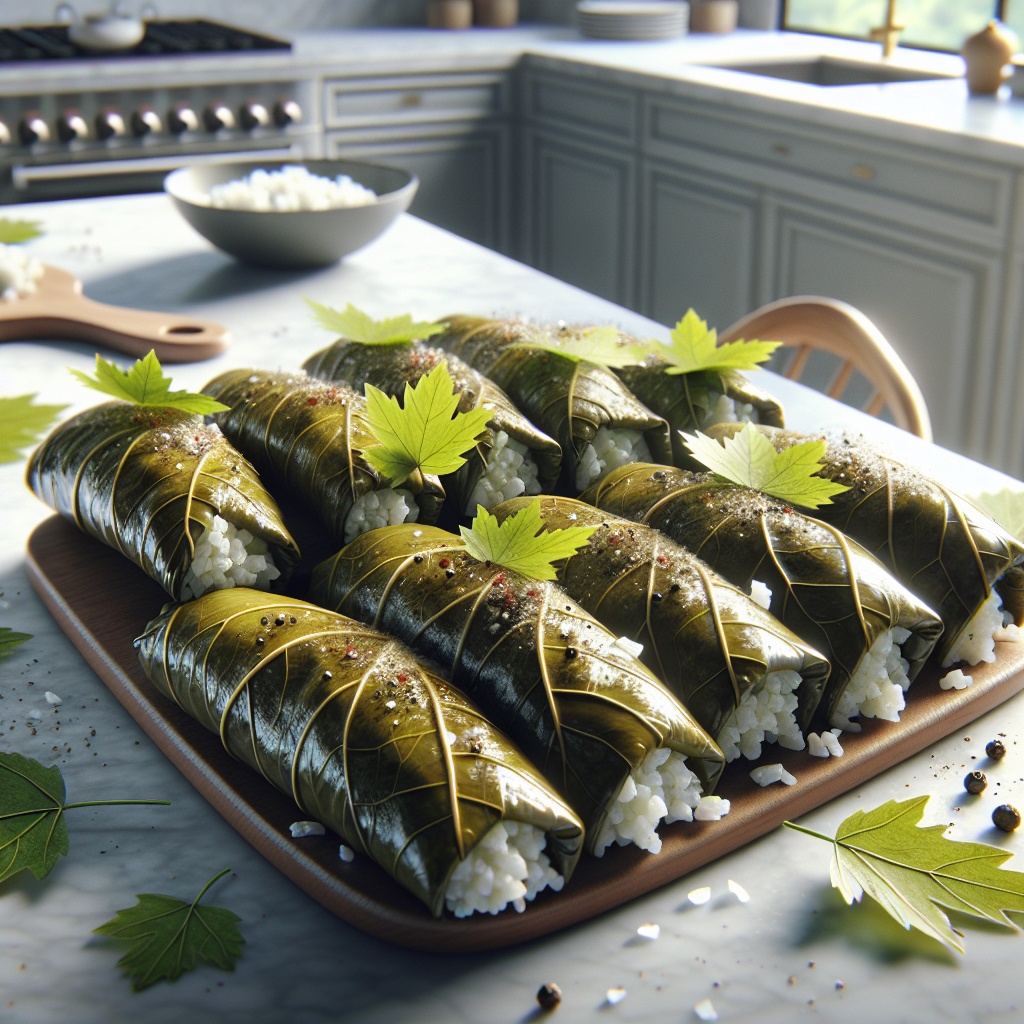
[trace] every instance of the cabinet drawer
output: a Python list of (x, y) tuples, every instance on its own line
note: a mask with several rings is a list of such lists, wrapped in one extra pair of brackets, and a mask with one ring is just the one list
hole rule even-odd
[(647, 113), (646, 148), (654, 155), (670, 158), (677, 147), (693, 148), (735, 156), (749, 162), (753, 173), (767, 165), (849, 187), (863, 193), (906, 202), (1001, 229), (1006, 222), (1011, 187), (1010, 173), (994, 165), (963, 163), (920, 149), (896, 148), (851, 136), (809, 132), (790, 122), (759, 123), (735, 117), (720, 109), (651, 100)]
[(566, 77), (531, 74), (525, 78), (522, 113), (526, 118), (547, 124), (555, 128), (568, 128), (589, 133), (597, 133), (621, 143), (636, 143), (639, 106), (638, 97), (629, 90), (608, 88)]
[(459, 120), (497, 116), (505, 113), (507, 106), (507, 85), (505, 76), (498, 74), (457, 74), (336, 80), (325, 83), (325, 120), (327, 128), (343, 128), (442, 120)]

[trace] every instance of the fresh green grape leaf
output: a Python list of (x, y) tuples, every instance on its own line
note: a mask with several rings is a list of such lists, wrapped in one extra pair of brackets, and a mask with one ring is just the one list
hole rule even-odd
[(664, 371), (669, 374), (679, 374), (700, 371), (712, 371), (745, 370), (754, 369), (768, 358), (782, 342), (749, 340), (739, 340), (718, 346), (716, 329), (708, 329), (706, 322), (691, 308), (671, 332), (671, 348), (652, 348), (671, 363)]
[(998, 869), (1012, 854), (1002, 849), (983, 844), (957, 842), (944, 838), (945, 825), (917, 828), (929, 799), (928, 795), (904, 801), (891, 800), (872, 811), (859, 810), (842, 822), (834, 839), (785, 821), (784, 825), (832, 843), (831, 880), (848, 904), (861, 899), (865, 891), (906, 928), (914, 927), (964, 953), (960, 933), (954, 930), (940, 906), (1013, 928), (1017, 927), (1006, 915), (1007, 911), (1024, 913), (1024, 873)]
[(169, 801), (135, 800), (104, 800), (64, 804), (65, 786), (60, 770), (55, 766), (46, 768), (38, 762), (16, 753), (0, 753), (0, 882), (24, 869), (31, 870), (38, 880), (48, 874), (61, 855), (68, 855), (69, 845), (64, 815), (65, 810), (86, 806), (168, 804)]
[(14, 244), (26, 242), (42, 235), (41, 221), (14, 220), (4, 217), (0, 219), (0, 244)]
[(374, 435), (381, 444), (364, 449), (363, 457), (397, 487), (418, 469), (424, 474), (442, 475), (454, 472), (466, 462), (461, 455), (472, 448), (494, 413), (480, 406), (465, 413), (456, 412), (460, 400), (447, 369), (447, 363), (443, 361), (413, 386), (406, 384), (403, 403), (370, 385), (366, 384), (367, 417)]
[(698, 431), (695, 435), (681, 433), (695, 459), (717, 474), (732, 482), (763, 491), (786, 502), (812, 508), (831, 503), (831, 497), (850, 489), (845, 485), (837, 484), (816, 475), (826, 451), (825, 441), (811, 441), (792, 446), (778, 453), (771, 442), (748, 423), (733, 437), (718, 441)]
[(57, 415), (67, 407), (66, 405), (32, 405), (32, 400), (37, 396), (33, 394), (0, 398), (0, 463), (7, 463), (17, 461), (22, 457), (19, 450), (35, 442), (41, 433), (48, 429)]
[(469, 553), (479, 561), (492, 562), (538, 580), (555, 580), (557, 575), (552, 563), (570, 556), (583, 546), (597, 527), (571, 527), (551, 532), (545, 530), (541, 514), (541, 504), (539, 498), (500, 524), (496, 518), (480, 505), (470, 528), (459, 527)]
[(32, 635), (13, 631), (8, 627), (0, 627), (0, 657), (7, 655), (17, 646), (32, 638)]
[(117, 941), (129, 943), (129, 950), (117, 963), (133, 980), (133, 991), (140, 991), (164, 978), (174, 982), (184, 972), (195, 968), (197, 959), (205, 961), (226, 971), (232, 971), (245, 942), (237, 927), (240, 917), (224, 908), (198, 905), (200, 900), (214, 883), (231, 870), (226, 868), (209, 881), (190, 904), (170, 896), (154, 894), (138, 894), (136, 906), (117, 911), (115, 917), (93, 931)]
[(624, 343), (616, 326), (607, 325), (594, 327), (558, 338), (531, 337), (512, 346), (549, 351), (576, 362), (585, 361), (612, 368), (619, 368), (638, 364), (650, 350), (648, 345)]
[(64, 809), (65, 787), (60, 770), (55, 766), (46, 769), (38, 762), (16, 753), (0, 753), (0, 882), (24, 869), (30, 870), (38, 880), (47, 875), (61, 855), (67, 855), (69, 848), (68, 835), (63, 815)]
[(967, 497), (970, 502), (1019, 540), (1024, 540), (1024, 491), (1016, 491), (1008, 488), (994, 493), (983, 493)]
[(186, 391), (170, 391), (171, 378), (165, 376), (155, 353), (151, 350), (143, 359), (137, 360), (128, 373), (97, 355), (95, 376), (91, 377), (81, 371), (69, 367), (69, 372), (87, 387), (134, 404), (172, 408), (189, 413), (205, 415), (227, 410), (228, 407), (207, 396)]
[(340, 335), (345, 339), (356, 342), (381, 345), (402, 343), (424, 339), (442, 332), (447, 327), (444, 323), (422, 322), (413, 322), (411, 315), (407, 314), (378, 321), (349, 303), (343, 311), (305, 299), (312, 311), (313, 319), (321, 326)]

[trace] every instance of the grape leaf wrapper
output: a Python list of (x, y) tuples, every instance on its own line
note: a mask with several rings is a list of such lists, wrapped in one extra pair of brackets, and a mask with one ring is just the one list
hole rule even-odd
[(184, 972), (195, 968), (198, 959), (231, 972), (245, 942), (236, 926), (241, 918), (226, 909), (198, 904), (213, 883), (231, 870), (226, 868), (207, 883), (190, 905), (171, 896), (155, 894), (137, 894), (138, 903), (133, 907), (117, 911), (115, 918), (93, 930), (116, 941), (128, 943), (130, 948), (117, 964), (133, 981), (133, 991), (141, 991), (163, 978), (173, 982)]
[(0, 627), (0, 658), (8, 654), (17, 646), (32, 638), (32, 635), (13, 631), (8, 627)]
[(547, 340), (531, 339), (522, 343), (522, 347), (539, 348), (565, 357), (575, 362), (585, 361), (609, 368), (621, 368), (638, 364), (648, 352), (648, 346), (641, 344), (624, 344), (618, 328), (610, 325), (587, 328), (554, 336)]
[[(1016, 928), (1005, 912), (1024, 913), (1024, 873), (999, 869), (1013, 854), (985, 844), (957, 842), (944, 837), (945, 825), (917, 827), (929, 799), (928, 795), (904, 801), (892, 800), (870, 811), (859, 810), (841, 823), (834, 840), (830, 873), (832, 884), (849, 904), (867, 893), (907, 929), (914, 927), (963, 953), (962, 935), (952, 927), (942, 907)], [(786, 821), (787, 826), (807, 831)]]
[(718, 345), (716, 331), (707, 327), (706, 322), (691, 308), (670, 333), (671, 345), (666, 351), (659, 347), (655, 350), (671, 363), (664, 371), (669, 374), (691, 373), (697, 371), (712, 371), (747, 370), (754, 369), (768, 358), (782, 342), (752, 340), (748, 341), (742, 339)]
[(584, 544), (597, 527), (573, 527), (548, 533), (542, 520), (540, 499), (536, 500), (501, 523), (482, 506), (478, 506), (477, 514), (470, 529), (459, 527), (468, 552), (479, 561), (492, 562), (537, 580), (555, 580), (557, 575), (552, 563), (572, 555)]
[(152, 349), (143, 359), (138, 359), (127, 374), (114, 364), (103, 359), (97, 353), (95, 375), (91, 377), (80, 370), (69, 368), (69, 372), (85, 386), (122, 400), (138, 405), (166, 407), (189, 413), (205, 415), (226, 411), (227, 407), (206, 395), (191, 393), (186, 390), (170, 391), (171, 378), (165, 376), (155, 353)]
[(69, 839), (63, 815), (64, 810), (65, 788), (60, 770), (55, 766), (45, 768), (38, 762), (16, 753), (0, 753), (0, 882), (23, 870), (30, 870), (38, 880), (46, 876), (60, 857), (69, 852)]
[(726, 480), (761, 491), (787, 502), (811, 508), (830, 503), (832, 496), (850, 490), (847, 486), (834, 483), (817, 475), (827, 448), (824, 441), (811, 441), (790, 447), (780, 452), (751, 423), (732, 437), (718, 441), (700, 432), (683, 435), (689, 449), (699, 462)]
[(64, 405), (33, 405), (32, 401), (37, 396), (33, 394), (0, 398), (0, 463), (7, 463), (17, 461), (22, 457), (20, 450), (35, 442), (43, 431), (49, 428), (56, 416), (68, 406)]
[(375, 320), (349, 302), (343, 311), (306, 299), (316, 323), (327, 330), (337, 333), (347, 340), (370, 344), (387, 345), (425, 339), (442, 332), (446, 325), (442, 323), (426, 322), (414, 322), (410, 314), (379, 320)]

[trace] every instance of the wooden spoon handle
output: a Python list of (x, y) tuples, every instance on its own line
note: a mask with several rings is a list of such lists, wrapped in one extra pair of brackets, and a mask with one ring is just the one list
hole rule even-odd
[(9, 324), (0, 322), (0, 340), (52, 339), (92, 341), (137, 357), (144, 357), (152, 348), (160, 362), (189, 362), (207, 359), (222, 352), (230, 342), (230, 332), (223, 326), (196, 318), (167, 313), (138, 310), (103, 304), (79, 294), (66, 294), (48, 300), (46, 312)]

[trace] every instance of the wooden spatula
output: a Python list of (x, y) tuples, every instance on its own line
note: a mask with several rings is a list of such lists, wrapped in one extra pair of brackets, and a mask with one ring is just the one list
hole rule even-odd
[(82, 283), (72, 274), (44, 263), (44, 272), (32, 294), (13, 300), (0, 302), (0, 341), (49, 340), (62, 339), (92, 341), (141, 358), (153, 349), (161, 362), (190, 362), (209, 358), (223, 351), (230, 342), (230, 332), (223, 326), (195, 318), (102, 304), (86, 298), (82, 293)]

